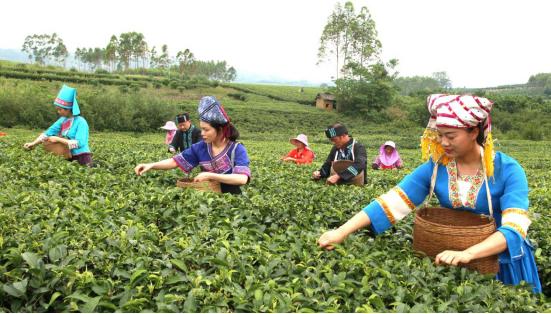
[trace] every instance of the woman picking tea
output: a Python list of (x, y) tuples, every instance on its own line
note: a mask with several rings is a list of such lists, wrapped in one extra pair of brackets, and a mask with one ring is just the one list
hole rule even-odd
[(428, 160), (402, 180), (398, 185), (369, 204), (353, 217), (337, 229), (325, 232), (318, 240), (318, 245), (323, 248), (332, 249), (334, 244), (342, 243), (348, 235), (361, 228), (369, 226), (377, 234), (384, 232), (423, 202), (430, 193), (432, 178), (434, 191), (442, 207), (479, 214), (488, 215), (492, 212), (496, 223), (497, 231), (484, 240), (462, 251), (444, 250), (435, 256), (435, 263), (452, 265), (465, 264), (475, 260), (498, 254), (499, 262), (499, 270), (496, 278), (504, 283), (516, 285), (523, 281), (531, 285), (534, 292), (541, 292), (541, 286), (531, 244), (527, 237), (528, 228), (531, 223), (528, 212), (528, 186), (525, 172), (516, 160), (501, 152), (494, 152), (491, 131), (490, 111), (493, 103), (485, 98), (468, 95), (451, 95), (435, 94), (428, 97), (427, 104), (431, 116), (421, 141), (423, 159)]

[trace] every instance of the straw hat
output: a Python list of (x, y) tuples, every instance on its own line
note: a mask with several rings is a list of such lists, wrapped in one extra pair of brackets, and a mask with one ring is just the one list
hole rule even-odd
[(300, 142), (304, 144), (305, 146), (309, 146), (307, 138), (308, 137), (304, 134), (299, 134), (297, 137), (289, 139), (291, 143), (295, 140)]
[(176, 125), (174, 121), (167, 121), (164, 126), (160, 127), (162, 129), (169, 131), (173, 130), (177, 130), (177, 129)]

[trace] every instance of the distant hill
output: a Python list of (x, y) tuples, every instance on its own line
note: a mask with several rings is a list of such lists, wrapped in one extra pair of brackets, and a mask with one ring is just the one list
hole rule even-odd
[(4, 49), (0, 48), (0, 60), (5, 60), (19, 62), (25, 63), (29, 63), (29, 60), (26, 54), (16, 49)]

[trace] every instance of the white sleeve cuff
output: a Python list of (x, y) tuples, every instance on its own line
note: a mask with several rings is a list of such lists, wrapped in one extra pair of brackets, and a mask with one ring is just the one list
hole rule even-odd
[(42, 133), (38, 138), (38, 140), (41, 142), (43, 142), (49, 137), (44, 134), (46, 133)]
[(69, 149), (74, 149), (78, 148), (78, 142), (75, 140), (70, 140), (69, 139), (68, 144)]

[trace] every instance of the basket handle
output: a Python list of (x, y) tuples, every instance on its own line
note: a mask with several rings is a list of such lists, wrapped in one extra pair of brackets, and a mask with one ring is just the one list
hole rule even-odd
[(433, 195), (434, 191), (437, 174), (438, 166), (438, 164), (441, 159), (441, 157), (435, 162), (431, 178), (430, 187), (428, 200), (425, 201), (424, 206), (424, 207), (428, 207)]
[(483, 173), (484, 177), (484, 181), (486, 189), (488, 204), (489, 209), (490, 217), (493, 218), (493, 207), (490, 190), (489, 188), (488, 179), (486, 172), (486, 166), (484, 162), (484, 151), (483, 147), (480, 147), (480, 151), (482, 164)]

